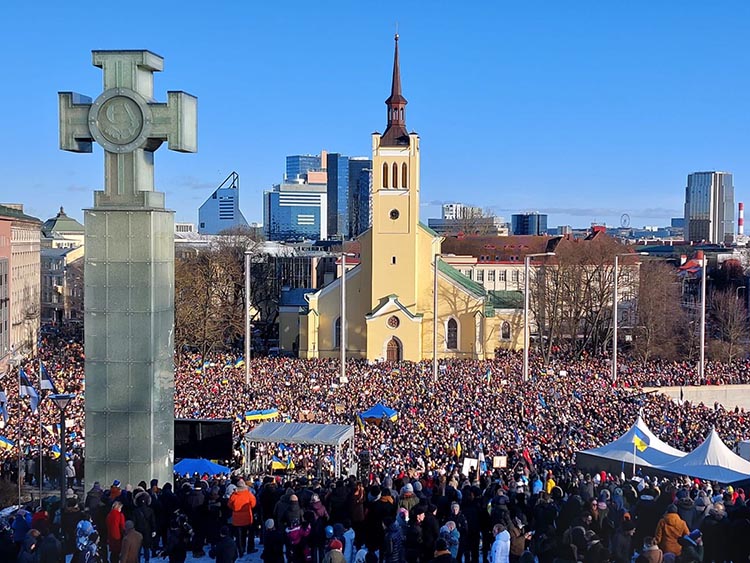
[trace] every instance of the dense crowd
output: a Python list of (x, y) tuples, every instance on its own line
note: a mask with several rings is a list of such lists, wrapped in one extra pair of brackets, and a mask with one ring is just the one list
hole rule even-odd
[(211, 556), (218, 563), (231, 563), (260, 548), (263, 563), (582, 563), (742, 562), (750, 558), (750, 506), (744, 490), (691, 479), (663, 480), (575, 472), (563, 475), (528, 464), (511, 469), (497, 469), (472, 478), (449, 466), (421, 473), (387, 470), (361, 480), (271, 476), (198, 476), (161, 487), (157, 481), (121, 486), (119, 480), (104, 488), (96, 481), (84, 496), (68, 498), (59, 517), (53, 507), (37, 507), (33, 515), (21, 509), (9, 522), (0, 520), (0, 560), (28, 563), (59, 563), (61, 555), (74, 553), (73, 563), (138, 563), (159, 556), (175, 563)]
[[(245, 386), (245, 370), (234, 354), (217, 354), (208, 361), (188, 352), (178, 357), (175, 373), (175, 417), (180, 418), (232, 418), (237, 440), (257, 423), (244, 421), (245, 411), (276, 408), (284, 420), (356, 424), (357, 415), (380, 401), (399, 412), (399, 420), (393, 424), (366, 424), (356, 434), (356, 451), (369, 450), (374, 470), (440, 467), (462, 455), (470, 457), (508, 455), (513, 463), (524, 450), (545, 468), (570, 467), (578, 450), (604, 445), (627, 430), (641, 410), (646, 422), (663, 441), (687, 452), (699, 445), (712, 425), (730, 447), (750, 435), (744, 410), (711, 405), (678, 404), (660, 394), (639, 393), (643, 386), (736, 383), (750, 383), (750, 362), (707, 363), (705, 381), (697, 382), (693, 363), (621, 361), (620, 377), (613, 383), (608, 359), (559, 358), (546, 365), (532, 355), (529, 383), (521, 382), (521, 354), (505, 352), (488, 361), (440, 360), (437, 380), (433, 382), (431, 362), (389, 364), (347, 361), (347, 383), (338, 385), (339, 363), (334, 359), (255, 358), (250, 363), (250, 386)], [(85, 437), (83, 405), (83, 350), (78, 340), (52, 335), (41, 341), (40, 357), (60, 390), (77, 395), (68, 409), (67, 444), (77, 483), (83, 476), (81, 459)], [(45, 456), (57, 442), (58, 410), (48, 399), (41, 402), (42, 424), (31, 412), (28, 399), (19, 399), (17, 372), (8, 372), (1, 382), (8, 398), (9, 422), (0, 433), (22, 447), (24, 455), (33, 456), (41, 436)], [(290, 447), (285, 453), (300, 468), (310, 467), (321, 454), (320, 450)], [(31, 382), (37, 383), (38, 359), (22, 365)], [(0, 468), (7, 475), (18, 449), (2, 450), (6, 462)]]

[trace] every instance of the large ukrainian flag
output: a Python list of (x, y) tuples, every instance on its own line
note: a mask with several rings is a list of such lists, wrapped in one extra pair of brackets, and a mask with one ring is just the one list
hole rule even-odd
[(10, 450), (14, 448), (15, 447), (15, 443), (13, 441), (6, 437), (2, 436), (0, 436), (0, 450)]
[(246, 412), (244, 417), (246, 421), (256, 421), (274, 419), (279, 416), (279, 411), (275, 408), (270, 409), (249, 411)]

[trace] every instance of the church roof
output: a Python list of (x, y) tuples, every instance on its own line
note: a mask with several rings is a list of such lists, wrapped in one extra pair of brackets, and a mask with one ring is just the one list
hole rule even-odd
[(385, 102), (388, 108), (388, 116), (387, 127), (380, 141), (381, 146), (409, 146), (409, 134), (405, 122), (405, 107), (408, 102), (402, 94), (398, 42), (399, 37), (396, 33), (395, 40), (393, 71), (391, 93)]
[(51, 218), (44, 222), (42, 226), (42, 232), (47, 236), (54, 232), (59, 233), (72, 233), (83, 234), (85, 230), (84, 226), (76, 220), (66, 215), (62, 206), (59, 212), (54, 218)]
[(478, 298), (486, 298), (486, 291), (484, 286), (470, 279), (462, 274), (457, 270), (442, 260), (438, 260), (438, 270), (451, 280), (455, 282), (469, 293)]
[(0, 217), (12, 219), (17, 219), (25, 221), (41, 223), (41, 222), (38, 218), (25, 214), (24, 212), (17, 208), (4, 205), (0, 205)]
[(279, 305), (282, 307), (286, 306), (293, 307), (307, 307), (308, 303), (305, 297), (308, 294), (314, 293), (318, 290), (311, 288), (292, 288), (294, 289), (282, 290)]
[(434, 237), (441, 237), (441, 235), (427, 225), (420, 221), (419, 223), (419, 227), (420, 227), (426, 232), (430, 235)]

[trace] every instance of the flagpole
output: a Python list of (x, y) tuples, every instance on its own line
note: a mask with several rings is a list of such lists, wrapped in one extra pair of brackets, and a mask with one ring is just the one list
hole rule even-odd
[[(42, 365), (41, 354), (39, 357), (39, 392), (40, 396), (38, 410), (39, 408), (39, 432), (38, 455), (39, 470), (38, 474), (39, 482), (39, 499), (40, 507), (42, 506), (43, 486), (43, 468), (42, 455), (43, 447), (42, 448), (43, 437), (42, 402), (43, 404), (44, 391), (42, 387)], [(42, 350), (37, 350), (40, 355)]]
[(633, 443), (633, 477), (637, 476), (636, 475), (636, 442), (634, 438)]
[[(22, 431), (23, 425), (18, 424), (18, 428), (19, 434), (17, 442), (18, 446), (18, 466), (17, 470), (18, 484), (18, 501), (19, 507), (21, 504), (21, 459), (22, 437)], [(19, 404), (19, 423), (22, 404), (23, 402), (20, 396), (21, 382), (21, 368), (22, 367), (18, 366)]]

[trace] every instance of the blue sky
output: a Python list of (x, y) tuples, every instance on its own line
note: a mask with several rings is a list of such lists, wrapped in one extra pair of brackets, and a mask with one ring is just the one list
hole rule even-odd
[(408, 98), (407, 126), (422, 135), (422, 217), (438, 216), (440, 202), (457, 201), (488, 207), (507, 218), (515, 211), (536, 210), (549, 213), (549, 225), (585, 226), (594, 221), (619, 224), (621, 214), (628, 213), (633, 226), (664, 224), (681, 213), (687, 173), (700, 170), (733, 171), (737, 201), (746, 201), (750, 164), (750, 33), (750, 1), (517, 2), (450, 3), (438, 2), (150, 2), (106, 3), (16, 2), (5, 5), (0, 23), (0, 49), (5, 53), (0, 95), (0, 200), (25, 203), (27, 212), (46, 219), (61, 205), (78, 220), (102, 184), (103, 160), (99, 147), (91, 154), (64, 153), (58, 149), (57, 91), (72, 90), (95, 97), (101, 92), (101, 71), (91, 65), (91, 49), (149, 49), (165, 57), (165, 70), (155, 80), (156, 99), (166, 100), (166, 90), (185, 90), (199, 97), (199, 153), (186, 155), (168, 151), (164, 145), (156, 154), (156, 182), (179, 221), (197, 221), (197, 207), (233, 169), (241, 175), (241, 207), (249, 220), (262, 220), (262, 191), (282, 179), (285, 154), (336, 151), (351, 155), (369, 155), (371, 131), (384, 129), (396, 19), (399, 25), (404, 94)]

